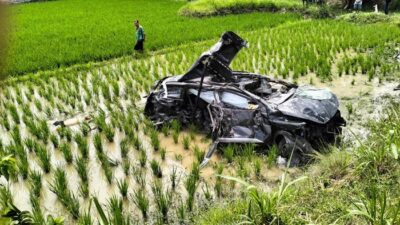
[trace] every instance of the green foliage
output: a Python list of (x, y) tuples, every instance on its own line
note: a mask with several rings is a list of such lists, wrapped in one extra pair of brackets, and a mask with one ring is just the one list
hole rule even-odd
[(185, 150), (188, 150), (190, 146), (190, 137), (188, 136), (184, 136), (183, 139), (183, 145)]
[(273, 167), (276, 163), (278, 155), (278, 153), (279, 151), (277, 146), (275, 145), (274, 145), (270, 147), (267, 152), (267, 162), (268, 168), (269, 168)]
[(132, 200), (137, 207), (138, 207), (142, 214), (144, 220), (146, 221), (148, 217), (149, 203), (149, 201), (146, 194), (144, 189), (139, 189), (135, 191), (134, 192), (132, 196), (131, 195)]
[(165, 223), (169, 222), (168, 221), (168, 215), (170, 204), (171, 204), (172, 196), (168, 191), (163, 191), (162, 184), (162, 183), (158, 181), (154, 181), (156, 182), (152, 185), (152, 190), (154, 197), (155, 203), (160, 215), (162, 215), (163, 221)]
[[(189, 19), (183, 18), (177, 14), (178, 9), (184, 5), (184, 1), (156, 0), (152, 1), (140, 0), (122, 3), (116, 0), (109, 1), (103, 0), (98, 1), (89, 0), (85, 1), (55, 1), (51, 3), (19, 4), (11, 7), (11, 12), (15, 18), (15, 28), (12, 34), (10, 51), (9, 66), (6, 72), (11, 75), (18, 75), (35, 71), (57, 68), (86, 62), (103, 60), (131, 54), (134, 42), (133, 20), (138, 17), (150, 41), (145, 44), (146, 49), (153, 50), (211, 38), (219, 35), (226, 30), (252, 30), (258, 28), (275, 26), (284, 22), (298, 19), (297, 15), (276, 15), (256, 14), (234, 15), (225, 17), (207, 18), (200, 20)], [(89, 45), (87, 36), (91, 37)], [(97, 46), (108, 46), (101, 49)], [(90, 10), (91, 16), (86, 15)], [(168, 26), (172, 29), (164, 29)]]
[(69, 143), (62, 143), (60, 146), (60, 151), (62, 152), (67, 163), (70, 164), (73, 162), (73, 157), (71, 148)]
[(128, 189), (129, 185), (126, 179), (122, 180), (119, 180), (117, 183), (118, 188), (123, 198), (126, 198), (128, 193)]
[(235, 153), (235, 145), (231, 144), (230, 144), (224, 148), (224, 150), (223, 154), (226, 159), (228, 163), (232, 163), (233, 162), (233, 158)]
[(153, 159), (150, 164), (150, 166), (153, 172), (153, 175), (159, 178), (163, 177), (162, 176), (162, 171), (160, 166), (157, 160)]
[(180, 9), (179, 13), (186, 16), (203, 16), (218, 15), (222, 14), (241, 13), (252, 11), (269, 11), (288, 10), (299, 9), (303, 7), (300, 1), (292, 0), (235, 0), (231, 1), (217, 0), (197, 0), (199, 1), (194, 1), (187, 4)]

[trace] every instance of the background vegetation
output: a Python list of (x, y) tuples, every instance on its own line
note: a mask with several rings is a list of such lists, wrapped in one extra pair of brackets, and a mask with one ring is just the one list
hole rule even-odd
[(280, 15), (264, 14), (258, 13), (201, 19), (180, 17), (176, 11), (186, 3), (182, 1), (158, 0), (147, 1), (143, 0), (87, 0), (83, 1), (77, 0), (69, 0), (65, 1), (56, 1), (28, 4), (15, 5), (10, 8), (13, 14), (13, 31), (11, 35), (11, 47), (9, 52), (7, 73), (14, 76), (30, 72), (55, 68), (91, 61), (97, 61), (132, 54), (135, 41), (133, 21), (138, 18), (145, 30), (147, 39), (144, 47), (149, 50), (154, 50), (166, 47), (170, 47), (189, 42), (205, 40), (217, 37), (226, 30), (241, 31), (257, 29), (264, 27), (273, 27), (283, 23), (296, 20), (300, 16), (290, 14)]

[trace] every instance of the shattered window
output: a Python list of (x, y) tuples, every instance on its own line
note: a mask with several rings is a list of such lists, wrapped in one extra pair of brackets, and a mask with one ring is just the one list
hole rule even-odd
[[(202, 91), (200, 94), (200, 98), (205, 101), (205, 102), (210, 103), (213, 101), (214, 101), (214, 91)], [(193, 89), (189, 89), (189, 91), (190, 93), (196, 95), (197, 97), (198, 90)]]
[(223, 103), (234, 106), (240, 108), (247, 109), (249, 104), (249, 100), (246, 98), (240, 95), (232, 93), (233, 92), (223, 92), (220, 94), (220, 98)]
[(332, 99), (332, 94), (329, 90), (325, 89), (320, 89), (308, 86), (304, 86), (306, 87), (299, 87), (296, 92), (296, 95), (299, 96), (311, 99), (320, 100)]

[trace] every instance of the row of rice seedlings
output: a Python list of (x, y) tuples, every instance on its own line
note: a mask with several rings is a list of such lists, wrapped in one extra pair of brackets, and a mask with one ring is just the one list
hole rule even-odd
[(129, 140), (128, 138), (124, 138), (120, 143), (121, 156), (122, 158), (126, 158), (129, 152)]
[(190, 137), (188, 136), (184, 136), (183, 139), (183, 145), (185, 150), (188, 150), (190, 146)]
[(32, 222), (35, 224), (46, 224), (46, 221), (42, 211), (40, 207), (39, 199), (37, 195), (36, 197), (32, 191), (30, 194), (30, 201), (32, 209), (31, 211), (32, 213)]
[(218, 198), (222, 197), (222, 179), (221, 175), (222, 175), (224, 169), (223, 165), (220, 165), (217, 167), (216, 176), (217, 174), (214, 188), (216, 194)]
[(49, 151), (44, 147), (40, 145), (37, 145), (35, 151), (36, 154), (39, 159), (39, 164), (42, 168), (43, 170), (46, 174), (50, 172), (51, 168), (51, 156)]
[(155, 181), (152, 186), (152, 190), (154, 197), (155, 203), (160, 215), (161, 215), (164, 223), (167, 223), (168, 221), (168, 215), (169, 207), (171, 203), (172, 199), (172, 192), (167, 191), (169, 190), (163, 191), (162, 184), (160, 181)]
[(160, 141), (158, 135), (158, 131), (155, 129), (151, 129), (150, 132), (150, 137), (151, 143), (155, 151), (158, 151), (160, 148)]
[(41, 195), (42, 183), (42, 176), (41, 172), (34, 170), (29, 173), (29, 180), (31, 193), (35, 196), (38, 197)]
[(193, 148), (193, 151), (196, 158), (197, 162), (201, 163), (204, 160), (205, 156), (205, 151), (200, 150), (200, 149), (196, 144)]
[(50, 191), (57, 195), (57, 196), (60, 201), (70, 213), (72, 215), (74, 219), (78, 219), (80, 214), (80, 204), (78, 200), (75, 196), (69, 189), (65, 171), (61, 168), (57, 168), (55, 171), (54, 176), (52, 183), (50, 183)]

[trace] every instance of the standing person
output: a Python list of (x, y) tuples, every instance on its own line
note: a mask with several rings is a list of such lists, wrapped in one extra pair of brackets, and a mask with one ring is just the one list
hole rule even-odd
[(386, 16), (389, 12), (389, 5), (391, 1), (392, 0), (385, 0), (385, 9), (384, 9)]
[(143, 44), (144, 44), (145, 39), (145, 35), (143, 27), (139, 24), (139, 20), (135, 20), (134, 24), (136, 31), (136, 43), (134, 48), (136, 51), (143, 52), (144, 48)]
[(362, 0), (355, 0), (354, 5), (354, 10), (359, 11), (362, 9)]

